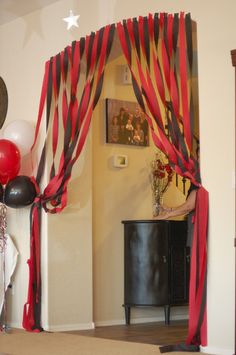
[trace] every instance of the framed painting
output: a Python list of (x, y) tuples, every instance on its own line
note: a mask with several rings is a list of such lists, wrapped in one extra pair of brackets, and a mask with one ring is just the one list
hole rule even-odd
[(149, 146), (149, 130), (147, 121), (144, 113), (136, 102), (125, 101), (125, 100), (110, 99), (106, 98), (106, 143), (119, 144), (138, 146)]

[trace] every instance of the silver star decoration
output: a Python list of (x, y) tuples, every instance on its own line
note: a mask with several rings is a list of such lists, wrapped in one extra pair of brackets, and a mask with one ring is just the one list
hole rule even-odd
[(81, 15), (74, 15), (72, 10), (70, 10), (70, 14), (69, 17), (63, 18), (63, 21), (67, 22), (67, 30), (70, 30), (73, 26), (78, 27), (79, 27), (77, 22), (80, 16)]

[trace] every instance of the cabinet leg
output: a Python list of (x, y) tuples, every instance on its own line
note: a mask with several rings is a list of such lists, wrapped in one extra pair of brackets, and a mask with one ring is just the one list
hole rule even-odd
[(126, 325), (129, 325), (130, 323), (130, 315), (131, 307), (129, 306), (124, 305), (126, 306), (124, 306), (125, 310), (125, 317)]
[(165, 305), (164, 308), (165, 320), (165, 324), (168, 325), (170, 324), (170, 305)]

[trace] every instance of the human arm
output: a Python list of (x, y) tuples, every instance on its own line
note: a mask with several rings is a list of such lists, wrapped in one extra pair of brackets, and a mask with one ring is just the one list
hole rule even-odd
[(196, 190), (192, 190), (189, 195), (185, 202), (181, 205), (176, 207), (171, 207), (164, 208), (164, 211), (160, 215), (153, 217), (158, 220), (164, 219), (168, 219), (174, 217), (185, 215), (189, 213), (193, 210), (195, 209), (195, 205), (196, 199), (197, 190), (195, 189)]

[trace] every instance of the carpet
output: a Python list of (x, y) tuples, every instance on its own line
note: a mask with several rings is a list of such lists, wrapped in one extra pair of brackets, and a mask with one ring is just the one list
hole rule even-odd
[[(58, 333), (49, 333), (45, 332), (39, 333), (30, 333), (24, 332), (16, 333), (13, 332), (9, 333), (0, 333), (0, 354), (9, 355), (155, 355), (159, 355), (160, 354), (158, 346), (146, 344), (127, 342), (97, 338), (78, 335), (74, 335)], [(185, 355), (193, 353), (183, 352), (176, 353), (170, 353), (173, 354)]]

